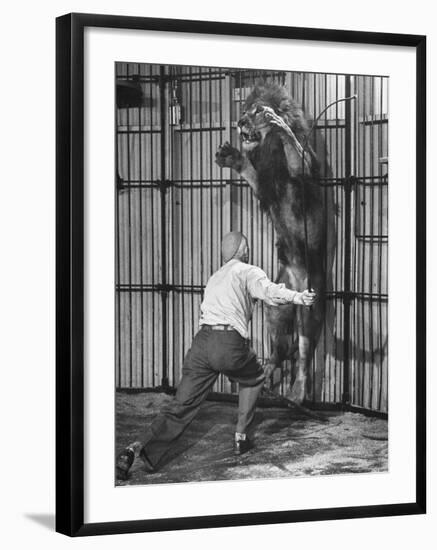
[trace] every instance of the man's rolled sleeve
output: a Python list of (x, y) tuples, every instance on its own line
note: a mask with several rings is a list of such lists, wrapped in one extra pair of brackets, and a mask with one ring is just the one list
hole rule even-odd
[(265, 302), (269, 305), (280, 305), (288, 303), (292, 303), (297, 292), (286, 288), (283, 283), (279, 284), (273, 283), (267, 276), (263, 270), (254, 266), (247, 272), (247, 288), (252, 298), (261, 300)]

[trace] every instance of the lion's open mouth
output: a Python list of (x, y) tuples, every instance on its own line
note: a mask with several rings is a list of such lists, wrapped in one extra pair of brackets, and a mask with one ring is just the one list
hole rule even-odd
[(244, 143), (248, 143), (259, 142), (261, 139), (261, 135), (258, 131), (254, 130), (250, 130), (248, 131), (244, 129), (240, 128), (240, 134), (241, 138)]

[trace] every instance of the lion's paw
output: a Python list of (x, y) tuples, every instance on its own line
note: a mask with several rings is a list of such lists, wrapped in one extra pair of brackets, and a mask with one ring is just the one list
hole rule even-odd
[(217, 165), (223, 168), (233, 168), (239, 170), (241, 166), (242, 158), (241, 153), (228, 142), (219, 147), (218, 152), (217, 150), (215, 161)]
[(306, 379), (302, 378), (298, 378), (294, 381), (293, 385), (287, 393), (286, 397), (295, 403), (299, 404), (303, 403), (306, 397)]

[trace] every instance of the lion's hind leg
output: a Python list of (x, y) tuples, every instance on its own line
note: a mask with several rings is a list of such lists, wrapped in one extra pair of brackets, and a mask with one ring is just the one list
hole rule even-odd
[(275, 377), (275, 371), (281, 368), (284, 361), (293, 359), (298, 349), (297, 335), (295, 331), (296, 306), (290, 304), (282, 306), (268, 308), (267, 313), (268, 333), (270, 337), (271, 347), (271, 354), (265, 368), (266, 382), (269, 386), (273, 390), (281, 383), (281, 377)]
[(300, 404), (307, 398), (309, 386), (311, 364), (314, 352), (323, 322), (324, 310), (324, 305), (322, 299), (309, 308), (300, 308), (296, 318), (298, 334), (298, 358), (296, 364), (296, 372), (294, 380), (293, 380), (287, 397), (294, 402)]

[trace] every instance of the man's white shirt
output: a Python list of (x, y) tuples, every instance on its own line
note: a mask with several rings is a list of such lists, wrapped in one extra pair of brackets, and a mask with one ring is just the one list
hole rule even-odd
[(256, 300), (261, 300), (270, 305), (280, 305), (293, 302), (297, 292), (286, 288), (284, 284), (277, 284), (272, 282), (261, 268), (242, 262), (237, 259), (232, 259), (225, 264), (216, 272), (209, 279), (205, 289), (204, 298), (201, 305), (200, 325), (229, 325), (240, 333), (244, 338), (248, 338), (248, 325), (252, 317), (253, 310)]

